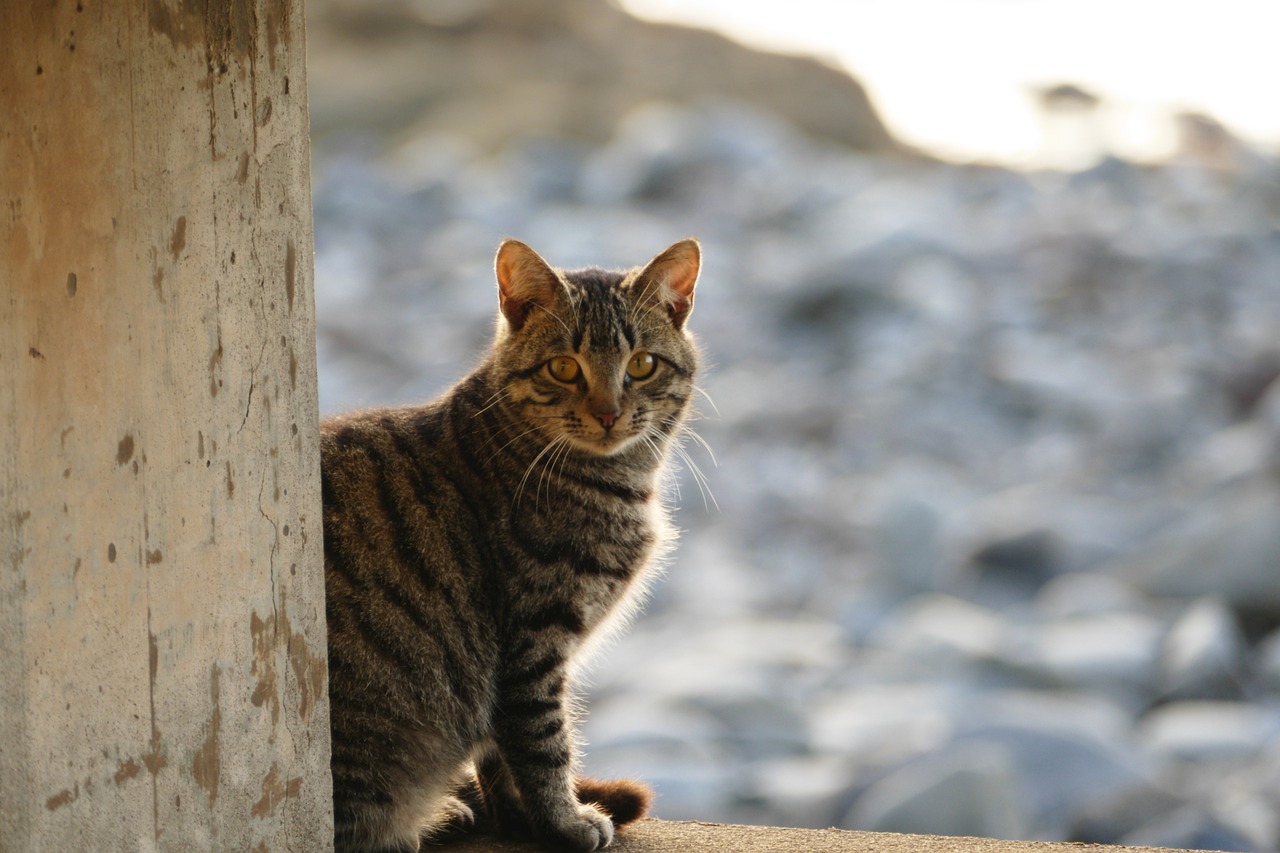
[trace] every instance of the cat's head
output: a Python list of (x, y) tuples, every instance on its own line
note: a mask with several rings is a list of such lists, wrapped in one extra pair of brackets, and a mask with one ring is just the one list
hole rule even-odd
[(495, 266), (501, 312), (495, 350), (504, 385), (504, 403), (548, 439), (592, 454), (612, 455), (647, 442), (655, 451), (679, 425), (691, 398), (698, 353), (684, 326), (692, 309), (701, 256), (698, 241), (688, 238), (669, 247), (644, 266), (621, 272), (592, 269), (569, 271), (553, 268), (529, 246), (514, 240), (505, 241), (498, 250)]

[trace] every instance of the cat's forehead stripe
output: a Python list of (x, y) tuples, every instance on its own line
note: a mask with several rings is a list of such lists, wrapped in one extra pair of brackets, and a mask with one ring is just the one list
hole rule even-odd
[(577, 322), (573, 340), (574, 352), (580, 351), (585, 338), (589, 338), (592, 347), (614, 346), (620, 349), (635, 347), (635, 334), (630, 324), (628, 306), (619, 289), (626, 277), (623, 273), (593, 268), (567, 272), (563, 276), (571, 291), (586, 298), (575, 299), (575, 311)]

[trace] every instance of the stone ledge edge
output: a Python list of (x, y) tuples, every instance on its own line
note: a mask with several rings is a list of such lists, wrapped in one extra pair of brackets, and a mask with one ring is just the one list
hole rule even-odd
[[(684, 853), (1123, 853), (1127, 851), (1154, 853), (1193, 853), (1169, 848), (1134, 847), (1068, 842), (1042, 842), (853, 831), (837, 829), (808, 829), (646, 819), (623, 829), (608, 850), (612, 853), (658, 853), (663, 850)], [(442, 853), (543, 853), (546, 849), (531, 843), (503, 841), (485, 837), (476, 838), (424, 848), (424, 852), (438, 849)]]

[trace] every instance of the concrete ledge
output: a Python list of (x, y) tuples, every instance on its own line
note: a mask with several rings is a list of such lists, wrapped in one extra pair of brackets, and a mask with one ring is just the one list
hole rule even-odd
[[(849, 831), (834, 829), (819, 830), (732, 825), (698, 822), (673, 822), (648, 819), (624, 829), (609, 849), (613, 853), (652, 853), (676, 851), (680, 853), (1121, 853), (1125, 851), (1160, 851), (1164, 853), (1188, 853), (1167, 848), (1140, 848), (1090, 844), (1007, 841), (977, 838), (909, 835)], [(489, 838), (477, 838), (443, 845), (437, 849), (449, 853), (545, 853), (544, 849), (529, 843), (500, 842)]]

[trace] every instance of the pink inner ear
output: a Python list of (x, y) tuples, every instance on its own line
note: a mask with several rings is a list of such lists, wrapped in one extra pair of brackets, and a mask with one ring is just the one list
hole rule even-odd
[(649, 263), (641, 277), (660, 283), (663, 298), (673, 323), (679, 328), (692, 310), (694, 289), (699, 276), (700, 266), (700, 248), (696, 240), (688, 239), (674, 244)]
[(672, 298), (668, 304), (668, 312), (671, 319), (677, 327), (681, 326), (685, 319), (691, 311), (692, 307), (692, 300), (672, 291)]
[(655, 277), (662, 281), (670, 290), (690, 300), (700, 272), (700, 248), (696, 241), (689, 239), (674, 244), (658, 256), (650, 265)]
[(519, 330), (523, 325), (529, 313), (529, 305), (528, 301), (500, 293), (500, 310), (515, 330)]
[(554, 300), (559, 281), (554, 271), (531, 247), (514, 240), (507, 240), (500, 246), (495, 262), (495, 272), (499, 289), (500, 309), (513, 328), (518, 331), (526, 321), (533, 304), (538, 303), (548, 307)]

